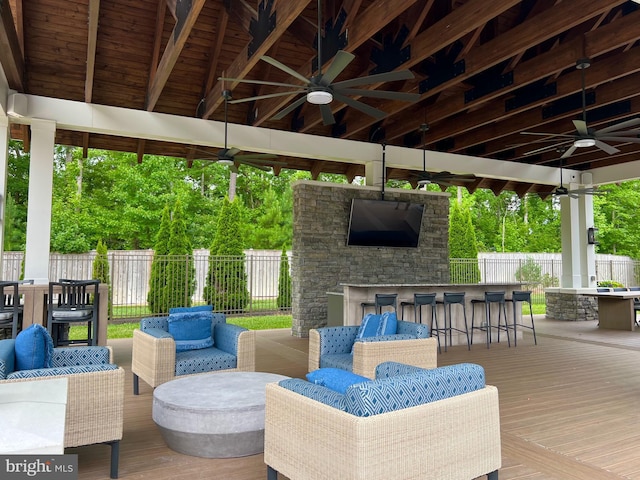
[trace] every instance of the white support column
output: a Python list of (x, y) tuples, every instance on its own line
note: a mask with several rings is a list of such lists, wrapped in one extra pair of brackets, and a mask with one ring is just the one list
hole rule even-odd
[(48, 283), (48, 277), (50, 246), (52, 199), (54, 143), (55, 139), (56, 123), (48, 120), (32, 119), (31, 124), (31, 147), (29, 177), (25, 264), (24, 279), (33, 279), (35, 283)]
[(7, 188), (8, 158), (8, 151), (10, 135), (9, 124), (8, 117), (0, 114), (0, 273), (3, 269), (2, 261), (4, 250), (5, 223)]
[[(572, 198), (567, 195), (563, 196), (560, 201), (561, 209), (561, 241), (563, 273), (561, 279), (561, 288), (592, 288), (596, 286), (595, 260), (595, 245), (589, 245), (587, 232), (588, 228), (594, 226), (593, 205), (593, 200), (591, 195), (580, 194), (578, 198)], [(585, 184), (570, 184), (568, 188), (572, 190), (591, 186), (591, 174), (583, 174), (582, 180)]]
[(373, 160), (366, 163), (365, 166), (365, 184), (368, 186), (382, 187), (382, 164), (381, 160)]

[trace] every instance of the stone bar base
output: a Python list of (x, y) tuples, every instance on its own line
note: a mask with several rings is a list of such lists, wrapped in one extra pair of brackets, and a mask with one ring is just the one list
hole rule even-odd
[(581, 321), (598, 320), (598, 308), (597, 297), (585, 294), (581, 294), (579, 290), (573, 290), (559, 291), (562, 289), (545, 289), (546, 313), (546, 318), (569, 321)]

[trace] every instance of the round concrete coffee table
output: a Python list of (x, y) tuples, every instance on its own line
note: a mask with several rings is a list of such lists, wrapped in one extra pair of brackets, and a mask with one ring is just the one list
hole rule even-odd
[(163, 384), (156, 388), (153, 395), (152, 418), (159, 427), (165, 441), (171, 449), (189, 455), (210, 458), (224, 458), (252, 455), (262, 452), (264, 447), (265, 397), (265, 384), (290, 378), (282, 375), (257, 372), (238, 372), (234, 371), (186, 376)]

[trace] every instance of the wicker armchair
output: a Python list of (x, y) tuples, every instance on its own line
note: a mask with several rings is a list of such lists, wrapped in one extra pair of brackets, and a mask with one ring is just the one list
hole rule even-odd
[(14, 348), (15, 340), (1, 340), (0, 345), (0, 383), (17, 382), (35, 382), (53, 378), (67, 377), (68, 381), (68, 390), (66, 411), (64, 444), (65, 448), (104, 443), (111, 446), (110, 478), (118, 478), (119, 444), (123, 434), (124, 372), (123, 368), (114, 366), (112, 348), (104, 346), (55, 348), (53, 367), (34, 370), (14, 371)]
[(150, 317), (141, 320), (141, 328), (133, 331), (132, 355), (133, 393), (139, 395), (139, 378), (154, 388), (175, 378), (176, 376), (225, 370), (255, 371), (255, 332), (232, 324), (227, 324), (225, 315), (221, 313), (212, 313), (212, 335), (214, 342), (213, 347), (181, 352), (176, 352), (176, 342), (168, 330), (168, 317)]
[(308, 368), (310, 372), (323, 367), (331, 367), (349, 370), (356, 374), (370, 378), (375, 378), (376, 367), (381, 363), (390, 361), (397, 362), (424, 368), (435, 368), (437, 364), (437, 339), (430, 336), (429, 328), (425, 325), (410, 322), (398, 321), (397, 334), (378, 337), (372, 337), (355, 342), (359, 326), (326, 327), (309, 330), (309, 357)]

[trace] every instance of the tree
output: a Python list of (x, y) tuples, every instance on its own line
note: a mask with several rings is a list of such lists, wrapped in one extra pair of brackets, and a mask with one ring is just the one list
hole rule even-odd
[(151, 267), (149, 290), (147, 300), (150, 310), (154, 314), (167, 313), (165, 296), (167, 257), (169, 250), (168, 244), (170, 233), (171, 223), (170, 208), (167, 203), (163, 211), (154, 249), (154, 256)]
[(292, 291), (291, 278), (289, 270), (289, 263), (286, 249), (283, 245), (280, 261), (278, 287), (277, 305), (279, 309), (286, 309), (291, 307), (292, 301)]
[(515, 273), (516, 281), (526, 284), (528, 290), (532, 290), (539, 286), (543, 282), (542, 269), (540, 265), (534, 261), (532, 257), (527, 257), (525, 261), (519, 266)]
[(108, 315), (110, 319), (112, 316), (112, 304), (110, 280), (109, 266), (107, 254), (107, 247), (100, 238), (96, 247), (96, 256), (94, 259), (92, 267), (92, 278), (108, 285), (108, 293), (107, 297), (108, 305)]
[(191, 298), (195, 289), (195, 268), (192, 253), (192, 248), (186, 233), (186, 226), (180, 200), (177, 200), (174, 206), (170, 229), (168, 245), (168, 262), (165, 273), (165, 292), (162, 297), (166, 302), (166, 309), (183, 306), (191, 306)]
[(454, 273), (455, 278), (451, 278), (453, 283), (476, 283), (480, 281), (480, 272), (477, 261), (478, 254), (473, 226), (469, 209), (460, 204), (454, 200), (451, 206), (449, 234), (449, 258), (469, 259), (469, 262), (461, 267), (460, 271)]
[(226, 197), (219, 214), (219, 218), (214, 239), (210, 248), (209, 267), (203, 295), (207, 302), (213, 305), (215, 310), (225, 312), (242, 312), (247, 305), (249, 298), (245, 268), (245, 256), (243, 252), (243, 244), (241, 234), (238, 202), (237, 197), (232, 203)]

